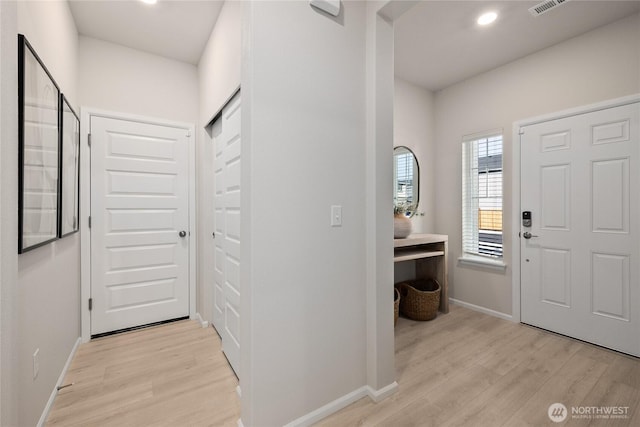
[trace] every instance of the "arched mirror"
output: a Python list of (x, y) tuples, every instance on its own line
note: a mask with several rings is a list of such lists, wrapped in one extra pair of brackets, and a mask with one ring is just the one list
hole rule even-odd
[(419, 167), (417, 159), (413, 152), (408, 148), (404, 146), (396, 146), (394, 150), (393, 177), (394, 181), (393, 185), (394, 189), (394, 213), (403, 213), (407, 216), (412, 217), (415, 213), (418, 207), (420, 178)]

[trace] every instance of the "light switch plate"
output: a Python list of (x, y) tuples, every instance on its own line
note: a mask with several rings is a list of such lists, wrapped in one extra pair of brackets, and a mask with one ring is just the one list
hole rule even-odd
[(336, 227), (341, 227), (342, 225), (342, 207), (339, 205), (332, 205), (331, 208), (331, 226)]

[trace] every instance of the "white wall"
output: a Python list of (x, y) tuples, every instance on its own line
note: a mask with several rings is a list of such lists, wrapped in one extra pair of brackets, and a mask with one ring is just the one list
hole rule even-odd
[(198, 83), (197, 68), (193, 65), (84, 36), (79, 37), (79, 76), (78, 83), (81, 106), (182, 122), (196, 123), (198, 115)]
[[(519, 231), (511, 228), (512, 216), (520, 213), (511, 211), (512, 149), (512, 123), (517, 120), (640, 92), (640, 15), (634, 15), (554, 46), (445, 89), (436, 94), (436, 177), (436, 230), (449, 236), (450, 263), (449, 268), (450, 291), (453, 298), (508, 314), (512, 313), (511, 286), (511, 263), (518, 261), (511, 259), (511, 235)], [(464, 135), (497, 128), (504, 129), (504, 211), (505, 261), (509, 268), (503, 273), (457, 265), (457, 259), (461, 254), (461, 140)]]
[[(17, 425), (17, 372), (16, 332), (17, 322), (15, 318), (15, 296), (17, 280), (17, 205), (18, 201), (17, 180), (18, 169), (16, 160), (18, 156), (18, 143), (0, 145), (0, 327), (0, 425), (7, 426)], [(17, 115), (17, 45), (16, 41), (17, 27), (17, 2), (0, 2), (0, 141), (17, 141), (18, 136)]]
[(197, 148), (197, 172), (198, 251), (197, 310), (205, 320), (212, 322), (213, 280), (213, 198), (214, 194), (213, 173), (213, 150), (211, 136), (204, 128), (239, 88), (241, 76), (241, 44), (242, 22), (242, 6), (240, 2), (226, 1), (223, 6), (198, 65), (199, 97), (199, 120)]
[(405, 146), (411, 149), (415, 154), (419, 164), (420, 174), (420, 188), (418, 213), (423, 212), (425, 216), (415, 215), (412, 219), (413, 233), (439, 233), (435, 228), (435, 177), (434, 167), (436, 163), (435, 152), (434, 94), (428, 90), (396, 77), (394, 81), (394, 146)]
[(198, 65), (199, 85), (201, 96), (199, 109), (200, 113), (199, 120), (203, 126), (209, 123), (236, 91), (240, 87), (241, 71), (242, 4), (238, 1), (225, 1)]
[[(373, 160), (367, 151), (366, 6), (365, 2), (343, 2), (340, 17), (332, 18), (311, 8), (307, 2), (252, 2), (246, 6), (244, 17), (242, 80), (243, 101), (242, 234), (242, 262), (246, 266), (241, 273), (242, 298), (242, 418), (245, 425), (283, 425), (367, 385), (367, 282), (366, 189), (367, 159)], [(330, 205), (342, 205), (342, 228), (330, 227)], [(391, 195), (389, 190), (388, 201), (388, 261), (391, 265)], [(392, 334), (392, 291), (388, 284), (388, 332)], [(387, 165), (391, 165), (391, 138), (388, 139)], [(392, 372), (393, 349), (388, 347)]]
[[(17, 262), (17, 281), (6, 282), (3, 277), (3, 297), (9, 295), (9, 300), (2, 303), (12, 304), (8, 325), (12, 330), (9, 335), (13, 345), (7, 362), (3, 357), (2, 373), (10, 376), (9, 392), (13, 394), (13, 407), (3, 407), (2, 425), (36, 425), (79, 333), (79, 235), (75, 234), (45, 246), (17, 256), (16, 232), (12, 232), (10, 241), (3, 240), (3, 262), (6, 255), (13, 263)], [(10, 19), (14, 20), (13, 28), (26, 36), (74, 107), (77, 107), (77, 32), (67, 3), (63, 1), (46, 2), (18, 2), (16, 13)], [(11, 175), (4, 177), (4, 166), (2, 183), (15, 210), (17, 193), (17, 173), (14, 165)], [(40, 348), (40, 369), (37, 379), (32, 378), (32, 353)], [(16, 213), (2, 217), (3, 227), (7, 226), (17, 230), (17, 218)], [(2, 108), (2, 124), (16, 120), (15, 110)], [(4, 54), (10, 55), (12, 65), (17, 68), (17, 57), (15, 49), (5, 50), (3, 45), (3, 65), (7, 59)], [(3, 156), (8, 153), (15, 163), (17, 148), (2, 145)], [(17, 141), (17, 133), (11, 138), (2, 137), (4, 141)], [(15, 45), (17, 38), (14, 30), (10, 42)], [(17, 106), (17, 92), (12, 95), (13, 101)], [(3, 377), (3, 403), (6, 384)], [(3, 329), (6, 320), (3, 309)], [(10, 419), (5, 419), (5, 409)], [(6, 23), (3, 16), (3, 31)]]
[(76, 110), (78, 104), (77, 78), (78, 74), (78, 36), (74, 21), (66, 1), (59, 0), (51, 1), (36, 1), (18, 2), (18, 31), (25, 35), (47, 67), (62, 91)]
[(367, 388), (374, 391), (371, 397), (377, 402), (396, 392), (394, 338), (392, 306), (393, 262), (393, 217), (391, 209), (393, 202), (393, 161), (393, 100), (394, 96), (393, 41), (393, 19), (400, 15), (406, 4), (392, 3), (385, 1), (368, 1), (366, 5), (366, 33), (365, 60), (366, 65), (365, 80), (366, 84), (365, 113), (366, 118), (365, 179), (365, 204), (363, 213), (365, 224), (366, 336)]

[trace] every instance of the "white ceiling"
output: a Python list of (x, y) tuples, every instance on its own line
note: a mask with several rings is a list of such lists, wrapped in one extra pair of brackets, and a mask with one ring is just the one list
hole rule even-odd
[[(395, 22), (395, 72), (398, 77), (433, 91), (439, 90), (473, 76), (489, 70), (640, 11), (640, 0), (617, 1), (612, 0), (600, 1), (571, 0), (538, 17), (533, 17), (527, 10), (542, 1), (430, 1), (421, 1)], [(499, 13), (498, 21), (487, 27), (479, 27), (475, 22), (478, 15), (492, 9)]]
[(147, 5), (138, 0), (69, 0), (70, 8), (79, 33), (88, 36), (193, 64), (198, 63), (221, 9), (223, 1), (187, 0), (160, 0), (154, 5)]
[[(488, 1), (422, 0), (395, 22), (395, 72), (399, 77), (433, 91), (439, 90), (470, 77), (489, 70), (621, 18), (640, 11), (640, 0), (605, 1), (572, 0), (538, 17), (531, 16), (527, 9), (540, 1), (517, 0), (507, 1)], [(115, 43), (189, 63), (197, 64), (222, 7), (223, 0), (158, 0), (157, 5), (147, 5), (138, 0), (69, 0), (70, 8), (80, 34)], [(489, 10), (499, 11), (499, 18), (493, 25), (482, 28), (476, 25), (475, 20), (480, 13)]]

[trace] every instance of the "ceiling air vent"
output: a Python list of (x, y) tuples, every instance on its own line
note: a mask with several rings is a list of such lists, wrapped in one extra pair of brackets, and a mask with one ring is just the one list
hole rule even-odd
[(538, 16), (547, 12), (570, 0), (548, 0), (530, 8), (529, 11), (533, 16)]

